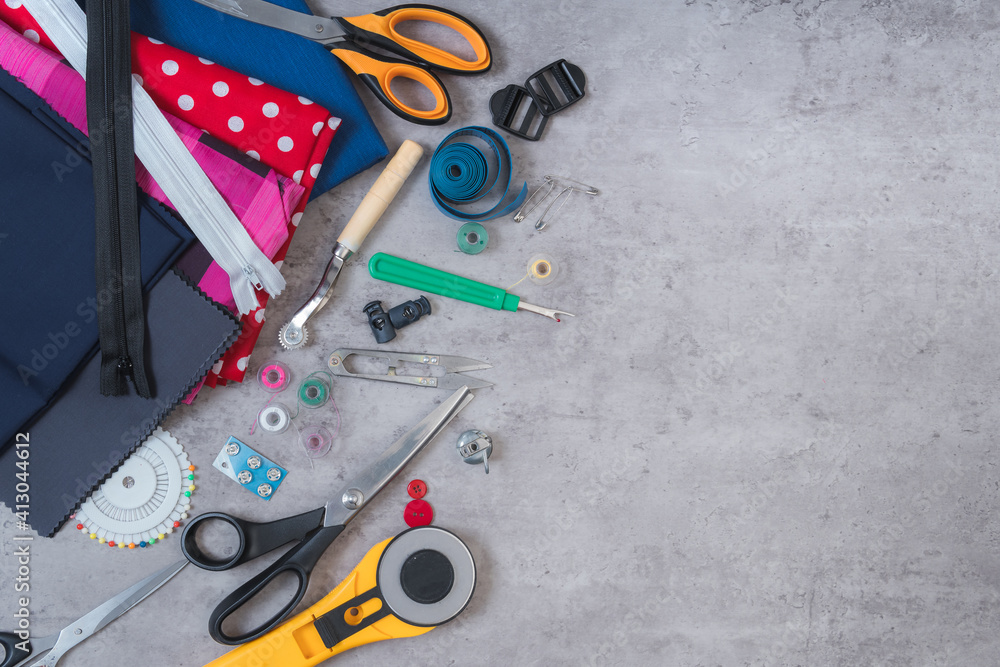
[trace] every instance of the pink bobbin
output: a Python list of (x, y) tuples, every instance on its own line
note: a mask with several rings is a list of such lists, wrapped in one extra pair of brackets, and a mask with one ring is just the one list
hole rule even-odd
[(287, 388), (290, 382), (290, 373), (288, 368), (280, 362), (276, 361), (267, 361), (261, 367), (257, 375), (258, 381), (261, 387), (266, 391), (273, 393), (280, 392)]
[(329, 452), (332, 446), (332, 436), (329, 430), (321, 426), (306, 426), (300, 433), (300, 442), (306, 453), (311, 458), (318, 458), (323, 456)]

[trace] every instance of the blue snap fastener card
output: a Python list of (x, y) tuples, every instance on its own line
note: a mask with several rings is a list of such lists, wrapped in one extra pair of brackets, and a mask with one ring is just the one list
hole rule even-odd
[(287, 470), (236, 438), (231, 436), (226, 442), (213, 464), (215, 468), (260, 498), (270, 500), (287, 474)]

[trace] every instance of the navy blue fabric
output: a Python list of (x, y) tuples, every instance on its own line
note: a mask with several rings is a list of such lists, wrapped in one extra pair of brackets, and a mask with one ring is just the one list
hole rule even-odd
[[(389, 152), (350, 79), (354, 75), (320, 44), (286, 32), (259, 25), (222, 13), (189, 0), (135, 0), (130, 4), (133, 30), (257, 79), (314, 101), (342, 120), (310, 196), (313, 199), (385, 158)], [(275, 4), (306, 13), (311, 12), (303, 0), (268, 0)]]
[[(99, 306), (95, 274), (95, 234), (93, 182), (86, 137), (59, 117), (37, 96), (10, 75), (0, 69), (0, 187), (0, 283), (7, 287), (4, 317), (0, 317), (0, 396), (4, 402), (0, 415), (0, 452), (12, 441), (15, 431), (52, 400), (69, 377), (97, 352), (97, 314)], [(155, 283), (195, 238), (182, 224), (155, 201), (139, 193), (142, 281), (144, 288)], [(96, 396), (100, 392), (96, 381), (90, 389)]]
[[(152, 399), (145, 399), (135, 394), (107, 397), (96, 391), (100, 372), (100, 359), (96, 355), (65, 385), (58, 398), (22, 430), (30, 435), (31, 456), (30, 465), (31, 504), (29, 524), (40, 535), (51, 536), (92, 491), (158, 426), (173, 408), (209, 370), (239, 336), (240, 324), (229, 313), (193, 288), (176, 273), (168, 271), (145, 295), (147, 333), (146, 364), (151, 376)], [(15, 481), (17, 455), (15, 446), (0, 453), (0, 477)], [(0, 483), (0, 501), (10, 509), (15, 507), (15, 483)]]

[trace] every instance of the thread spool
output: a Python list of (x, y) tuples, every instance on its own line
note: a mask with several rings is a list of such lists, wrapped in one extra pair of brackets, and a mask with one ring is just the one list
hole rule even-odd
[(457, 234), (457, 244), (462, 253), (473, 255), (478, 254), (486, 249), (489, 240), (489, 236), (487, 231), (483, 225), (473, 222), (462, 225)]
[(558, 266), (548, 254), (541, 253), (533, 256), (529, 259), (527, 267), (528, 276), (531, 281), (538, 285), (547, 285), (553, 282), (558, 274)]
[(329, 452), (332, 446), (332, 436), (327, 428), (320, 426), (306, 426), (300, 432), (300, 443), (305, 451), (307, 456), (311, 458), (318, 458), (323, 456)]
[(283, 363), (276, 361), (268, 361), (263, 364), (259, 370), (257, 376), (258, 382), (263, 389), (270, 393), (276, 393), (282, 391), (287, 388), (291, 380), (290, 370)]
[(266, 406), (259, 411), (257, 421), (259, 428), (268, 433), (275, 434), (280, 434), (285, 432), (288, 428), (291, 422), (291, 416), (289, 410), (284, 404), (277, 403)]
[(310, 409), (315, 409), (324, 405), (329, 400), (330, 394), (330, 390), (328, 385), (323, 379), (316, 377), (310, 377), (303, 381), (299, 388), (298, 397), (303, 406)]

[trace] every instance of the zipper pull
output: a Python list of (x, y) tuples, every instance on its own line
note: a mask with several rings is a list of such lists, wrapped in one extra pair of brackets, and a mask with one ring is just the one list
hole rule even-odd
[(254, 286), (257, 290), (262, 290), (264, 289), (263, 285), (260, 281), (253, 267), (249, 265), (245, 265), (242, 269), (242, 271), (247, 278)]
[(117, 365), (118, 372), (128, 378), (133, 378), (133, 366), (128, 357), (120, 356)]

